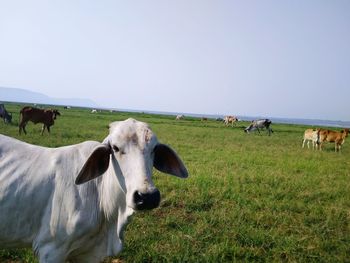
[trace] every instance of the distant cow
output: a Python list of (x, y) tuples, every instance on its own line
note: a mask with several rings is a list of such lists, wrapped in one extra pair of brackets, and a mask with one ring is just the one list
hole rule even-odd
[(95, 109), (91, 110), (91, 113), (97, 113), (97, 111), (98, 110)]
[(12, 119), (12, 113), (7, 112), (7, 110), (5, 108), (4, 104), (0, 104), (0, 118), (3, 118), (5, 124), (6, 123), (11, 123)]
[(224, 122), (227, 127), (231, 122), (231, 124), (232, 126), (234, 126), (232, 125), (238, 121), (238, 118), (235, 116), (225, 116), (224, 118)]
[(309, 143), (311, 140), (312, 144), (312, 148), (315, 149), (315, 146), (317, 150), (317, 147), (319, 139), (319, 133), (320, 129), (315, 129), (317, 130), (311, 129), (306, 129), (304, 133), (303, 141), (302, 146), (303, 149), (305, 145), (305, 142), (307, 142), (307, 147), (310, 148)]
[(27, 134), (25, 127), (29, 121), (33, 122), (34, 124), (39, 123), (43, 123), (41, 134), (42, 136), (46, 126), (48, 132), (50, 133), (50, 126), (54, 125), (54, 120), (56, 119), (57, 115), (61, 115), (60, 114), (57, 109), (40, 109), (28, 106), (26, 106), (20, 110), (19, 134), (21, 134), (22, 129), (24, 133)]
[(264, 129), (265, 127), (267, 131), (269, 136), (274, 132), (273, 131), (270, 126), (272, 122), (268, 119), (258, 119), (260, 120), (255, 120), (251, 122), (251, 123), (244, 131), (247, 133), (252, 132), (250, 131), (258, 130), (259, 134), (260, 132), (259, 128), (260, 129)]
[(176, 120), (179, 120), (184, 119), (185, 116), (183, 115), (177, 115), (176, 118)]
[(339, 131), (324, 130), (320, 130), (319, 135), (319, 142), (318, 140), (319, 149), (322, 150), (323, 143), (326, 142), (334, 142), (335, 144), (335, 152), (340, 151), (341, 145), (344, 144), (346, 136), (347, 138), (350, 130), (347, 128), (343, 130), (339, 132)]

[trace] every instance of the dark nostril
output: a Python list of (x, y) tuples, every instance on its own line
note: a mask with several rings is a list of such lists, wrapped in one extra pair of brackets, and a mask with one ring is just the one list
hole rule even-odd
[(143, 194), (138, 191), (137, 190), (134, 194), (134, 201), (136, 205), (141, 205), (143, 202)]
[(134, 196), (134, 201), (136, 208), (136, 210), (143, 210), (152, 209), (158, 207), (160, 202), (160, 193), (158, 189), (156, 189), (150, 192), (142, 193), (138, 191), (135, 192), (133, 198)]

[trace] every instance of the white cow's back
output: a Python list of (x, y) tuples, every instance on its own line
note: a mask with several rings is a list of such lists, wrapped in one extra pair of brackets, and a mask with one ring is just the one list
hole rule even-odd
[[(78, 188), (74, 184), (75, 177), (89, 154), (99, 142), (85, 142), (81, 144), (57, 148), (48, 148), (32, 145), (1, 135), (0, 137), (0, 247), (22, 247), (31, 246), (35, 240), (40, 240), (41, 235), (46, 235), (48, 231), (57, 238), (66, 238), (67, 234), (78, 222), (82, 215), (76, 215), (76, 206), (93, 206), (96, 210), (98, 205), (97, 200), (87, 200), (83, 198), (90, 191), (97, 191), (97, 180), (88, 183)], [(61, 235), (61, 229), (65, 229)]]

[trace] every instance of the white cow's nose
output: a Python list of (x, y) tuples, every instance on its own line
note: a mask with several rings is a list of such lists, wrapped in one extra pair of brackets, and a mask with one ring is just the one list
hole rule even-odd
[(136, 207), (136, 210), (147, 210), (155, 208), (159, 206), (160, 202), (160, 193), (158, 189), (154, 189), (154, 190), (150, 192), (142, 193), (138, 191), (135, 191), (133, 195), (134, 202)]

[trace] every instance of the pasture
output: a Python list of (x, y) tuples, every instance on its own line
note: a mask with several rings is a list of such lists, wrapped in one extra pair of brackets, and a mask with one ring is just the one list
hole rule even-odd
[[(41, 125), (29, 123), (27, 127), (28, 135), (18, 135), (19, 111), (22, 105), (6, 103), (6, 108), (13, 113), (13, 124), (9, 126), (0, 121), (0, 133), (20, 139), (30, 143), (51, 147), (57, 147), (81, 142), (87, 140), (101, 141), (108, 132), (107, 127), (110, 122), (131, 117), (149, 123), (161, 142), (172, 146), (185, 162), (190, 174), (189, 179), (183, 180), (162, 174), (154, 169), (154, 181), (161, 193), (162, 199), (160, 207), (148, 212), (137, 212), (128, 226), (125, 235), (124, 251), (116, 258), (121, 262), (224, 262), (241, 261), (254, 262), (345, 262), (350, 260), (350, 138), (344, 144), (340, 153), (334, 153), (334, 144), (326, 144), (322, 152), (301, 148), (303, 133), (307, 126), (272, 124), (274, 132), (270, 137), (265, 132), (248, 134), (242, 132), (249, 122), (240, 122), (234, 127), (226, 127), (223, 122), (218, 122), (214, 120), (202, 121), (196, 118), (187, 118), (175, 121), (175, 116), (152, 115), (139, 113), (111, 112), (105, 111), (92, 114), (88, 109), (71, 108), (67, 110), (57, 106), (61, 114), (51, 128), (51, 134), (40, 135)], [(30, 250), (16, 249), (14, 250), (0, 250), (0, 262), (37, 262)]]

